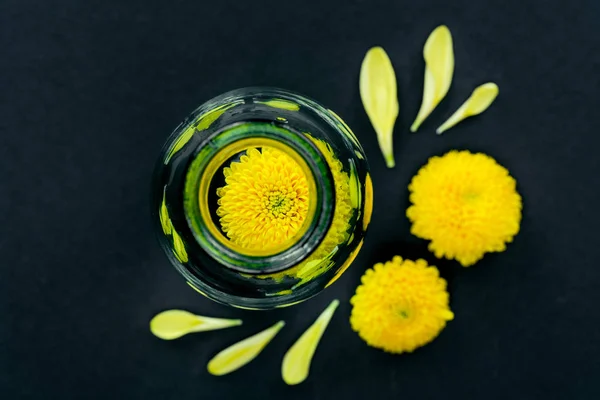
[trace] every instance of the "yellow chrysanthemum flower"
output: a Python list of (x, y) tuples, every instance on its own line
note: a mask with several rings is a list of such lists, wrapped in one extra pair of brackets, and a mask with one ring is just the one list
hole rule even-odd
[(441, 157), (433, 157), (416, 175), (409, 186), (411, 206), (407, 209), (407, 215), (412, 223), (411, 233), (421, 238), (431, 240), (429, 248), (439, 258), (457, 259), (464, 267), (472, 265), (483, 257), (486, 252), (501, 252), (519, 231), (521, 218), (522, 203), (521, 198), (516, 189), (516, 181), (509, 174), (507, 170), (490, 157), (482, 153), (474, 154), (467, 151), (452, 151)]
[(365, 273), (361, 279), (362, 283), (350, 301), (353, 306), (350, 319), (351, 326), (367, 344), (391, 353), (410, 352), (432, 341), (454, 316), (449, 307), (449, 295), (446, 289), (446, 281), (440, 277), (437, 268), (428, 266), (427, 262), (421, 259), (416, 261), (404, 260), (397, 256), (384, 264), (379, 263)]
[(232, 242), (250, 250), (267, 250), (275, 248), (297, 234), (307, 217), (309, 202), (309, 188), (307, 179), (300, 165), (284, 152), (273, 148), (263, 147), (260, 151), (254, 148), (247, 150), (238, 162), (232, 162), (229, 167), (224, 168), (226, 185), (216, 191), (219, 197), (217, 214), (220, 218), (221, 227)]

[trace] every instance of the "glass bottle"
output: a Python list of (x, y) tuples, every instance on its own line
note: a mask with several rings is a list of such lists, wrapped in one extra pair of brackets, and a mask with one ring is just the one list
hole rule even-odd
[(303, 96), (285, 90), (270, 88), (244, 88), (223, 94), (202, 105), (177, 127), (165, 144), (156, 166), (152, 189), (152, 213), (160, 242), (170, 261), (196, 291), (217, 302), (246, 309), (267, 309), (295, 304), (315, 295), (335, 281), (351, 264), (362, 245), (372, 210), (372, 185), (364, 152), (356, 137), (345, 123), (334, 112)]

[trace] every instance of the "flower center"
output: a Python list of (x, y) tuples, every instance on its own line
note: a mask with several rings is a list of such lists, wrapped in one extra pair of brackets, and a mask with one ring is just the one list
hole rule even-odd
[(294, 202), (291, 198), (287, 196), (285, 188), (284, 190), (271, 191), (266, 197), (268, 198), (267, 203), (266, 210), (271, 213), (274, 217), (284, 216), (290, 211), (294, 204)]
[(409, 298), (402, 297), (404, 298), (397, 298), (392, 302), (388, 303), (388, 315), (391, 320), (398, 324), (404, 325), (410, 323), (414, 316), (415, 315), (413, 301)]
[(462, 196), (463, 198), (467, 203), (472, 202), (478, 199), (480, 195), (480, 193), (474, 190), (468, 190), (464, 192)]

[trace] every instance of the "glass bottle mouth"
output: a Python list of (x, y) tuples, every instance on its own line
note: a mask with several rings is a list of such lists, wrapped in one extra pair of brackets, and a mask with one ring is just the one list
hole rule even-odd
[[(335, 187), (332, 176), (323, 155), (308, 135), (277, 124), (257, 121), (248, 121), (232, 124), (219, 130), (199, 144), (185, 178), (184, 195), (184, 211), (188, 225), (199, 245), (214, 259), (226, 267), (246, 274), (262, 274), (282, 271), (294, 266), (307, 257), (322, 241), (330, 225), (335, 204)], [(309, 200), (305, 219), (297, 232), (285, 240), (262, 248), (248, 248), (232, 241), (217, 225), (214, 212), (210, 207), (215, 188), (213, 183), (221, 170), (233, 157), (249, 149), (266, 147), (278, 150), (291, 158), (304, 174), (308, 188)]]

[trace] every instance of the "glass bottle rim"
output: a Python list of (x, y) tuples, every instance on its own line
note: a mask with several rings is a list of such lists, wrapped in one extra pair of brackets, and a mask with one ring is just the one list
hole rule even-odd
[[(197, 242), (211, 257), (230, 269), (249, 274), (261, 274), (278, 272), (292, 267), (305, 258), (321, 243), (330, 225), (335, 204), (335, 187), (331, 173), (320, 150), (305, 134), (296, 131), (291, 127), (277, 126), (271, 123), (256, 121), (236, 122), (236, 123), (223, 127), (198, 145), (186, 175), (184, 189), (184, 210), (188, 224)], [(216, 226), (206, 206), (208, 202), (208, 189), (221, 160), (228, 159), (227, 155), (243, 147), (247, 148), (259, 142), (267, 143), (290, 156), (310, 174), (309, 182), (315, 195), (310, 202), (307, 218), (300, 232), (276, 251), (248, 251), (234, 244), (224, 236)]]

